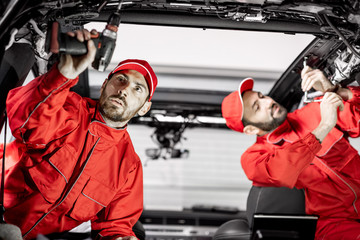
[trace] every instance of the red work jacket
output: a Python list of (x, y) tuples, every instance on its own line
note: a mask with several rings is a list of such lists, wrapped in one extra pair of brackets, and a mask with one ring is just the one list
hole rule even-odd
[(80, 96), (68, 90), (77, 83), (77, 79), (71, 80), (67, 79), (54, 67), (50, 72), (37, 78), (25, 86), (14, 89), (8, 94), (7, 107), (11, 131), (17, 140), (15, 144), (26, 151), (15, 154), (21, 158), (16, 164), (6, 171), (5, 192), (5, 220), (20, 227), (24, 238), (28, 239), (35, 238), (39, 233), (44, 234), (69, 230), (86, 221), (91, 220), (92, 230), (99, 231), (97, 238), (104, 236), (112, 236), (111, 240), (120, 236), (135, 236), (132, 231), (132, 227), (141, 215), (143, 207), (143, 190), (142, 167), (140, 160), (135, 152), (130, 138), (126, 128), (116, 129), (107, 126), (97, 108), (97, 102)]
[(355, 219), (360, 219), (360, 158), (357, 152), (348, 141), (348, 137), (358, 137), (360, 133), (360, 88), (352, 86), (353, 99), (344, 102), (345, 107), (343, 111), (338, 112), (338, 120), (337, 124), (326, 137), (321, 144), (311, 132), (317, 127), (321, 119), (319, 103), (311, 103), (300, 109), (288, 114), (286, 121), (272, 132), (257, 138), (256, 143), (246, 150), (241, 159), (242, 166), (248, 178), (257, 186), (281, 186), (303, 188), (305, 192), (307, 213), (327, 217), (343, 217)]

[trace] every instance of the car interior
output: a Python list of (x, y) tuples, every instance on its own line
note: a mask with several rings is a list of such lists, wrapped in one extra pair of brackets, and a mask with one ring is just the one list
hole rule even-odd
[[(185, 239), (202, 240), (279, 239), (307, 239), (317, 219), (311, 218), (298, 219), (292, 225), (310, 224), (308, 229), (287, 229), (283, 221), (280, 228), (263, 229), (264, 237), (259, 237), (255, 215), (279, 215), (286, 219), (290, 216), (305, 216), (304, 195), (303, 190), (253, 186), (241, 169), (240, 160), (241, 153), (255, 141), (228, 129), (221, 114), (221, 103), (225, 96), (236, 89), (242, 79), (252, 77), (256, 80), (255, 87), (281, 104), (290, 112), (302, 107), (311, 98), (318, 96), (317, 92), (304, 93), (301, 89), (300, 72), (304, 65), (322, 70), (331, 80), (344, 86), (360, 84), (360, 3), (356, 0), (178, 0), (21, 0), (5, 0), (0, 3), (0, 116), (1, 142), (10, 142), (12, 138), (8, 128), (5, 107), (7, 93), (12, 89), (22, 85), (47, 71), (67, 49), (80, 50), (83, 46), (60, 45), (55, 51), (52, 44), (56, 40), (62, 43), (68, 41), (53, 36), (64, 36), (67, 31), (95, 28), (105, 36), (107, 24), (116, 26), (113, 37), (102, 41), (109, 51), (105, 51), (96, 64), (81, 74), (79, 82), (72, 90), (84, 97), (98, 99), (102, 82), (119, 61), (128, 58), (139, 57), (154, 62), (154, 68), (159, 80), (159, 85), (152, 100), (152, 109), (144, 116), (135, 116), (129, 124), (129, 132), (144, 166), (144, 211), (133, 229), (139, 240), (164, 240)], [(73, 239), (86, 239), (90, 237), (90, 224), (85, 223), (60, 238)], [(360, 146), (360, 142), (354, 139), (354, 146)], [(51, 240), (60, 236), (49, 236)]]

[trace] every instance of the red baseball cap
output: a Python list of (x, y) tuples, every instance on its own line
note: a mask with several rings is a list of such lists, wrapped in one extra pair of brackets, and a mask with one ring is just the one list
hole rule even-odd
[(243, 104), (242, 93), (246, 91), (251, 90), (253, 89), (254, 81), (252, 78), (246, 78), (241, 82), (239, 86), (238, 91), (235, 91), (225, 97), (222, 103), (222, 115), (225, 119), (226, 121), (226, 125), (231, 129), (239, 132), (243, 132), (244, 126), (242, 122), (243, 116)]
[(142, 74), (144, 77), (147, 83), (149, 90), (149, 101), (151, 100), (157, 85), (158, 81), (154, 71), (153, 70), (148, 62), (144, 60), (134, 59), (129, 59), (122, 61), (115, 67), (113, 71), (109, 73), (108, 78), (109, 80), (113, 74), (122, 70), (135, 70)]

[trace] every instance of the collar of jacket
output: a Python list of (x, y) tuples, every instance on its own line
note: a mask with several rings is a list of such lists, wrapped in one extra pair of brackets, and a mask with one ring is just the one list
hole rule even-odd
[(281, 142), (282, 140), (291, 143), (299, 139), (299, 137), (296, 133), (292, 128), (288, 120), (289, 119), (285, 119), (284, 123), (283, 123), (277, 128), (271, 132), (261, 137), (265, 138), (268, 143), (273, 144), (277, 144)]
[[(261, 137), (266, 141), (271, 144), (279, 144), (282, 140), (287, 142), (292, 143), (304, 137), (311, 132), (317, 127), (318, 122), (311, 118), (311, 122), (310, 122), (307, 114), (299, 114), (304, 117), (303, 119), (299, 119), (298, 114), (290, 113), (286, 119), (283, 124), (282, 124), (277, 128), (271, 132)], [(322, 157), (326, 155), (332, 147), (335, 144), (343, 138), (344, 133), (335, 127), (334, 127), (321, 143), (322, 147), (320, 151), (317, 154), (318, 157)], [(305, 123), (309, 123), (306, 125), (305, 127)]]
[(122, 128), (118, 129), (110, 127), (106, 124), (100, 112), (97, 110), (94, 117), (91, 122), (89, 128), (90, 133), (95, 136), (100, 137), (107, 140), (115, 143), (119, 142), (122, 138), (127, 132), (127, 125)]

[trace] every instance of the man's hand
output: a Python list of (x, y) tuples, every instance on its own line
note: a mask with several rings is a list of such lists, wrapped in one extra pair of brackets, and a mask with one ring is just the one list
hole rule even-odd
[(344, 106), (342, 99), (338, 94), (332, 92), (328, 92), (324, 94), (324, 96), (320, 105), (321, 119), (321, 120), (317, 128), (312, 132), (319, 141), (322, 142), (323, 140), (331, 130), (335, 127), (337, 120), (337, 110), (338, 108), (341, 112), (343, 110)]
[(332, 92), (329, 92), (325, 93), (321, 103), (320, 105), (321, 115), (321, 122), (332, 129), (336, 124), (337, 120), (337, 110), (338, 108), (341, 112), (343, 110), (344, 106), (342, 99), (338, 94)]
[(312, 69), (311, 67), (307, 66), (305, 67), (304, 67), (301, 73), (302, 80), (301, 85), (302, 90), (305, 91), (303, 92), (308, 91), (313, 87), (316, 91), (320, 91), (324, 93), (330, 91), (335, 88), (334, 86), (326, 76), (318, 69)]
[[(324, 93), (327, 92), (334, 91), (336, 88), (325, 76), (320, 70), (316, 69), (312, 69), (311, 67), (307, 66), (305, 67), (304, 67), (301, 73), (302, 80), (301, 85), (301, 87), (304, 92), (308, 91), (312, 88), (313, 88), (318, 91), (320, 91)], [(351, 99), (353, 96), (352, 91), (347, 88), (345, 88), (339, 87), (336, 92), (336, 93), (342, 97), (342, 99), (347, 100)]]
[[(74, 79), (86, 69), (94, 60), (96, 52), (96, 47), (91, 39), (91, 35), (88, 30), (84, 29), (85, 30), (78, 30), (74, 32), (69, 32), (68, 35), (74, 37), (76, 37), (78, 41), (82, 42), (87, 41), (87, 47), (88, 51), (87, 54), (80, 56), (72, 56), (67, 54), (63, 54), (60, 58), (60, 61), (58, 65), (59, 70), (62, 75), (69, 79)], [(92, 33), (96, 33), (92, 31)]]

